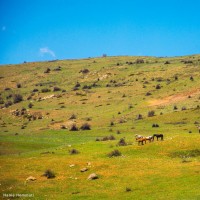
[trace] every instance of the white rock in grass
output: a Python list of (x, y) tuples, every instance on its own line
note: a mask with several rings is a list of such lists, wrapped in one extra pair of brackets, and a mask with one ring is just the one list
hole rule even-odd
[(35, 181), (37, 179), (35, 178), (36, 177), (30, 176), (25, 180), (28, 181)]
[(79, 171), (83, 172), (88, 171), (88, 168), (83, 168)]
[(98, 179), (98, 175), (94, 173), (93, 173), (89, 175), (87, 179), (89, 180), (93, 180)]

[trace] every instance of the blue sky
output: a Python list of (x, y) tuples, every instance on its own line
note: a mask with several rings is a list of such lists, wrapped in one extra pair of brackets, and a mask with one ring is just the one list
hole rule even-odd
[(108, 56), (127, 55), (172, 56), (195, 54), (200, 53), (200, 0), (151, 0), (147, 1), (143, 0), (0, 0), (0, 64), (9, 64), (35, 61), (95, 57), (101, 56), (105, 52)]

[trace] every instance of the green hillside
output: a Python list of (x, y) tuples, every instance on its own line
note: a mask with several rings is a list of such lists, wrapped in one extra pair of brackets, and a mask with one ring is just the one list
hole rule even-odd
[[(195, 200), (200, 199), (199, 187), (200, 183), (200, 136), (198, 128), (200, 124), (200, 55), (187, 56), (170, 58), (146, 57), (130, 57), (132, 56), (92, 58), (77, 60), (59, 60), (44, 62), (34, 62), (15, 65), (0, 66), (0, 182), (2, 197), (9, 199), (5, 194), (33, 194), (35, 199), (131, 199), (143, 200), (174, 199)], [(138, 145), (135, 139), (135, 135), (151, 136), (156, 133), (164, 135), (164, 140)], [(49, 169), (55, 173), (55, 178), (48, 178), (42, 175)], [(95, 180), (86, 180), (91, 173), (96, 173), (99, 177)], [(109, 157), (108, 154), (115, 150), (119, 150), (120, 156)], [(36, 181), (25, 181), (30, 176), (36, 177)], [(125, 145), (118, 145), (121, 138), (125, 140)], [(83, 168), (87, 168), (86, 172), (79, 172)], [(28, 197), (21, 197), (22, 200)]]

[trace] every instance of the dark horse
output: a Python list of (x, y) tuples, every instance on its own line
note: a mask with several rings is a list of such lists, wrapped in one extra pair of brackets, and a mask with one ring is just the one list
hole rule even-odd
[(153, 137), (153, 141), (155, 136), (157, 138), (157, 142), (160, 137), (162, 141), (164, 137), (163, 134), (154, 134)]

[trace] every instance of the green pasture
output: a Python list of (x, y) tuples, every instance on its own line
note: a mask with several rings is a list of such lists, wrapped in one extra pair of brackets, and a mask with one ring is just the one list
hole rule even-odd
[[(5, 66), (0, 66), (0, 166), (0, 190), (2, 199), (10, 199), (4, 194), (34, 194), (33, 199), (95, 199), (179, 200), (196, 200), (200, 199), (199, 187), (200, 183), (200, 135), (197, 127), (200, 123), (200, 55), (187, 56), (170, 58), (142, 57), (117, 57), (91, 58), (79, 60), (60, 60), (52, 62), (39, 62)], [(156, 133), (163, 134), (165, 139), (139, 145), (135, 140), (135, 134), (149, 136)], [(24, 96), (22, 101), (5, 108), (5, 103), (13, 100), (15, 93)], [(55, 174), (55, 178), (49, 179), (41, 175), (48, 169), (52, 170)], [(115, 150), (121, 151), (121, 156), (109, 158), (108, 154)], [(91, 124), (91, 130), (80, 130), (81, 125), (85, 123)], [(95, 180), (86, 180), (91, 173), (96, 173), (99, 178)], [(26, 109), (25, 114), (17, 116), (13, 113), (18, 109), (21, 113), (22, 108)], [(28, 120), (29, 115), (42, 116), (42, 119)], [(122, 137), (128, 145), (122, 146), (117, 144)], [(115, 140), (101, 141), (107, 136), (114, 136)], [(76, 124), (78, 131), (70, 131), (72, 124)], [(25, 181), (30, 176), (34, 176), (36, 181)], [(72, 149), (78, 150), (78, 154), (69, 154)], [(48, 93), (41, 92), (45, 88), (50, 89)], [(79, 172), (84, 167), (89, 169), (85, 172)], [(154, 111), (154, 116), (149, 116), (149, 111)], [(61, 91), (54, 91), (54, 87), (59, 87)], [(88, 69), (89, 73), (83, 73), (83, 69)], [(43, 72), (50, 67), (50, 73)], [(60, 66), (62, 71), (54, 70)], [(145, 62), (137, 63), (140, 58)], [(76, 119), (70, 119), (73, 113)], [(160, 127), (151, 127), (156, 123)], [(156, 85), (160, 85), (160, 89), (156, 89)], [(21, 88), (16, 87), (20, 82)], [(139, 113), (143, 118), (138, 119)], [(80, 87), (75, 88), (78, 82)], [(34, 88), (39, 91), (33, 92)], [(31, 102), (33, 107), (29, 108)], [(165, 64), (167, 60), (170, 64)]]

